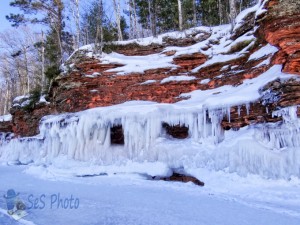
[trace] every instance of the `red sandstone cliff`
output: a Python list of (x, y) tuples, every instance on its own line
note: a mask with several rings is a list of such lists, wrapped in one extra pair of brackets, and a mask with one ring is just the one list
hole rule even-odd
[[(247, 22), (232, 34), (231, 39), (236, 40), (241, 36), (253, 33), (257, 38), (251, 47), (249, 43), (239, 42), (223, 55), (226, 57), (241, 50), (249, 45), (249, 49), (239, 57), (221, 62), (214, 63), (195, 71), (194, 69), (208, 61), (210, 57), (203, 53), (218, 44), (218, 40), (210, 39), (213, 34), (206, 31), (198, 31), (184, 39), (165, 38), (162, 44), (152, 44), (148, 46), (141, 46), (137, 44), (119, 45), (113, 46), (114, 51), (129, 56), (148, 55), (156, 53), (163, 54), (173, 58), (172, 63), (178, 66), (146, 70), (142, 73), (131, 73), (121, 77), (115, 72), (108, 72), (109, 69), (123, 67), (121, 63), (103, 63), (101, 58), (88, 57), (78, 51), (66, 64), (72, 65), (71, 71), (57, 78), (52, 84), (49, 96), (50, 104), (43, 104), (36, 106), (32, 111), (27, 111), (19, 107), (14, 107), (11, 111), (13, 116), (12, 131), (18, 135), (25, 136), (31, 136), (38, 133), (38, 125), (41, 118), (46, 115), (68, 112), (75, 112), (96, 107), (117, 104), (132, 100), (144, 100), (165, 103), (172, 103), (182, 100), (180, 95), (197, 89), (204, 90), (216, 88), (225, 85), (239, 85), (246, 79), (250, 79), (258, 76), (275, 64), (282, 64), (284, 73), (300, 74), (300, 2), (296, 0), (270, 0), (265, 7), (269, 10), (255, 19), (255, 13), (251, 13), (246, 16)], [(231, 107), (231, 122), (224, 118), (222, 125), (224, 129), (237, 128), (254, 123), (277, 121), (281, 118), (272, 118), (272, 111), (281, 107), (300, 104), (300, 82), (294, 79), (283, 82), (277, 80), (266, 86), (263, 91), (269, 90), (277, 96), (277, 101), (263, 102), (264, 95), (260, 101), (252, 103), (248, 114), (245, 106), (241, 106), (240, 113), (238, 113), (238, 107)], [(249, 60), (250, 54), (269, 43), (278, 47), (279, 51), (271, 58), (271, 64), (260, 64), (271, 56), (267, 55), (255, 60)], [(200, 50), (204, 51), (188, 54), (177, 54), (175, 49), (167, 50), (167, 46), (190, 46), (207, 40), (207, 45)], [(179, 75), (195, 77), (195, 79), (177, 82), (173, 81), (164, 83), (160, 82), (167, 77)], [(7, 132), (7, 130), (0, 127), (1, 131)], [(255, 27), (259, 26), (258, 30), (254, 33)], [(202, 79), (208, 81), (201, 83)]]

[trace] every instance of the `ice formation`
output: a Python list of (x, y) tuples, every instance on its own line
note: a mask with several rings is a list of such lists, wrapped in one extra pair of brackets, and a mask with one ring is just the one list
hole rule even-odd
[[(279, 123), (248, 126), (237, 131), (223, 131), (221, 121), (226, 118), (230, 121), (230, 108), (238, 105), (238, 113), (243, 106), (248, 114), (250, 109), (250, 103), (259, 99), (264, 94), (260, 92), (262, 86), (276, 79), (288, 79), (293, 76), (281, 72), (281, 66), (273, 66), (263, 74), (256, 78), (244, 81), (240, 86), (225, 86), (212, 90), (201, 91), (197, 90), (183, 95), (191, 98), (174, 104), (160, 104), (152, 102), (135, 101), (113, 106), (96, 108), (76, 113), (44, 117), (40, 124), (40, 135), (30, 138), (16, 138), (9, 141), (7, 136), (0, 136), (0, 161), (22, 163), (49, 164), (55, 159), (61, 157), (66, 157), (71, 160), (90, 162), (102, 165), (121, 164), (128, 161), (141, 162), (162, 162), (173, 168), (177, 167), (194, 168), (204, 167), (214, 170), (226, 170), (244, 175), (250, 173), (257, 174), (269, 178), (289, 178), (293, 176), (300, 177), (300, 123), (297, 117), (297, 106), (274, 111), (273, 116), (282, 117), (284, 122)], [(163, 127), (163, 123), (174, 125), (183, 125), (189, 128), (189, 134), (188, 138), (181, 140), (169, 137)], [(115, 126), (122, 126), (124, 137), (124, 145), (111, 144), (111, 128)]]
[[(7, 143), (1, 138), (0, 159), (7, 161), (15, 161), (23, 163), (49, 164), (54, 159), (60, 156), (75, 160), (92, 162), (100, 165), (118, 164), (129, 160), (138, 162), (151, 161), (157, 161), (165, 163), (172, 167), (206, 167), (217, 170), (227, 169), (231, 172), (237, 172), (242, 175), (253, 173), (270, 178), (288, 178), (292, 176), (300, 176), (300, 154), (299, 150), (300, 144), (300, 123), (296, 115), (297, 107), (286, 108), (274, 113), (274, 116), (282, 116), (284, 120), (282, 123), (263, 125), (255, 125), (244, 128), (239, 131), (224, 131), (220, 124), (224, 116), (230, 118), (230, 107), (215, 109), (191, 110), (150, 103), (134, 102), (115, 106), (93, 109), (78, 113), (45, 117), (41, 123), (39, 135), (32, 138), (14, 139)], [(189, 138), (182, 140), (178, 140), (168, 137), (162, 125), (164, 122), (170, 125), (186, 125), (189, 129)], [(122, 125), (125, 145), (111, 145), (110, 128), (116, 125)]]
[[(256, 78), (246, 80), (240, 85), (235, 87), (228, 85), (204, 91), (200, 90), (182, 94), (181, 97), (190, 98), (174, 104), (162, 104), (134, 101), (118, 105), (87, 110), (83, 112), (44, 117), (40, 124), (40, 135), (30, 138), (16, 138), (9, 141), (11, 137), (6, 134), (0, 134), (0, 161), (11, 161), (19, 163), (50, 164), (59, 157), (102, 165), (121, 164), (128, 161), (139, 162), (159, 162), (164, 163), (173, 168), (182, 167), (190, 169), (204, 167), (214, 170), (224, 170), (242, 175), (257, 174), (267, 178), (283, 178), (288, 179), (293, 176), (300, 177), (300, 123), (296, 114), (297, 106), (287, 108), (276, 111), (272, 116), (283, 117), (283, 122), (271, 124), (253, 125), (243, 128), (238, 131), (223, 131), (221, 123), (224, 117), (231, 122), (230, 111), (231, 107), (237, 106), (239, 116), (241, 107), (245, 107), (248, 114), (250, 109), (250, 103), (259, 100), (265, 95), (265, 102), (277, 98), (270, 93), (261, 93), (261, 88), (267, 84), (277, 79), (288, 79), (293, 76), (281, 72), (282, 66), (276, 65)], [(242, 57), (251, 44), (240, 52), (224, 57), (223, 53), (228, 51), (233, 46), (240, 42), (254, 40), (254, 36), (250, 34), (234, 41), (226, 40), (230, 29), (230, 24), (206, 30), (212, 33), (210, 38), (191, 47), (167, 47), (165, 51), (176, 50), (175, 56), (188, 53), (201, 52), (209, 56), (209, 60), (192, 71), (196, 72), (215, 63), (224, 62)], [(103, 63), (121, 63), (125, 66), (110, 70), (124, 76), (128, 73), (137, 72), (141, 73), (148, 69), (159, 68), (174, 68), (173, 58), (160, 54), (130, 57), (115, 53), (111, 53), (102, 58)], [(169, 137), (163, 127), (164, 122), (171, 126), (183, 125), (189, 128), (189, 134), (188, 138), (181, 140)], [(111, 144), (111, 129), (115, 126), (122, 126), (124, 137), (124, 145), (117, 145)], [(267, 45), (249, 58), (257, 59), (276, 52), (277, 48)], [(220, 44), (206, 51), (199, 50), (215, 39), (220, 40)], [(164, 81), (193, 79), (195, 77), (173, 76)], [(257, 6), (250, 9), (247, 13), (258, 10), (257, 15), (263, 11), (262, 7)], [(142, 45), (154, 41), (148, 38), (138, 43)], [(155, 41), (162, 43), (162, 35)], [(80, 49), (90, 50), (91, 46), (86, 46)], [(148, 84), (156, 80), (150, 80), (140, 84)], [(210, 80), (201, 80), (204, 84)], [(196, 30), (204, 30), (203, 26)], [(221, 70), (229, 69), (224, 66)]]

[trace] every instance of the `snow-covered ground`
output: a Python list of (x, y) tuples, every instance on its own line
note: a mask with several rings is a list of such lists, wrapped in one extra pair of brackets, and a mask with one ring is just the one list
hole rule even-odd
[[(27, 207), (31, 206), (34, 198), (40, 198), (44, 193), (43, 203), (38, 201), (39, 206), (44, 209), (27, 209), (28, 214), (21, 222), (16, 222), (7, 215), (4, 198), (0, 196), (0, 225), (7, 225), (23, 224), (30, 225), (66, 224), (79, 225), (98, 225), (102, 224), (121, 225), (151, 224), (160, 225), (172, 224), (187, 225), (193, 224), (200, 225), (299, 225), (300, 217), (300, 179), (294, 179), (289, 181), (279, 180), (265, 180), (255, 176), (243, 178), (234, 174), (229, 174), (221, 172), (210, 172), (202, 169), (201, 174), (206, 183), (206, 187), (200, 187), (190, 183), (183, 183), (146, 180), (142, 174), (122, 173), (109, 173), (105, 176), (83, 177), (74, 177), (64, 170), (59, 171), (50, 167), (6, 166), (2, 165), (0, 169), (0, 178), (1, 182), (0, 195), (2, 196), (11, 188), (20, 193), (20, 198), (26, 202)], [(68, 199), (72, 197), (79, 200), (79, 207), (75, 209), (64, 209), (53, 200), (59, 195), (60, 199)], [(53, 203), (51, 209), (51, 199)]]
[(0, 122), (5, 122), (13, 120), (12, 119), (12, 115), (9, 114), (7, 115), (0, 116)]

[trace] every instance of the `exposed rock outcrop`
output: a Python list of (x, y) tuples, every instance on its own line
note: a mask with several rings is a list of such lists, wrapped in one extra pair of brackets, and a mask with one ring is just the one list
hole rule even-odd
[[(256, 20), (254, 20), (255, 12), (246, 16), (247, 22), (232, 34), (231, 39), (234, 40), (252, 30), (259, 24), (259, 27), (255, 34), (257, 38), (256, 42), (246, 44), (238, 47), (248, 49), (237, 57), (219, 62), (212, 63), (198, 70), (193, 69), (207, 62), (210, 57), (204, 53), (215, 43), (220, 40), (210, 39), (198, 52), (178, 54), (176, 48), (164, 49), (168, 46), (190, 46), (201, 41), (205, 41), (214, 34), (204, 31), (198, 31), (185, 38), (175, 39), (171, 37), (164, 37), (162, 44), (140, 45), (136, 43), (106, 46), (108, 49), (127, 56), (144, 56), (157, 53), (169, 57), (173, 57), (173, 64), (177, 67), (170, 67), (145, 70), (143, 73), (132, 73), (122, 76), (110, 70), (124, 66), (120, 63), (113, 62), (107, 63), (96, 57), (86, 57), (86, 50), (77, 51), (66, 65), (70, 71), (56, 79), (52, 84), (49, 95), (50, 105), (39, 105), (29, 112), (19, 107), (14, 107), (11, 111), (13, 118), (13, 125), (0, 125), (0, 131), (13, 130), (17, 135), (30, 136), (37, 134), (40, 119), (45, 115), (69, 112), (75, 112), (101, 106), (106, 106), (123, 103), (132, 100), (138, 100), (153, 101), (161, 103), (174, 103), (184, 99), (180, 94), (198, 90), (205, 90), (217, 88), (226, 85), (239, 86), (244, 80), (257, 77), (275, 64), (283, 64), (284, 72), (296, 74), (300, 74), (300, 2), (296, 0), (270, 0), (265, 7), (269, 9)], [(275, 81), (263, 88), (261, 99), (249, 105), (230, 107), (230, 118), (224, 117), (222, 124), (224, 129), (236, 129), (254, 123), (275, 122), (282, 119), (272, 117), (272, 112), (280, 108), (300, 104), (300, 82), (294, 79), (286, 81)], [(267, 55), (255, 60), (248, 60), (250, 55), (268, 43), (277, 46), (279, 50), (274, 57)], [(187, 133), (182, 126), (168, 127), (170, 134), (184, 138)], [(164, 82), (162, 81), (171, 76), (185, 76), (192, 79)], [(224, 53), (224, 58), (235, 53), (233, 48), (228, 53)], [(262, 63), (269, 60), (272, 64)]]
[(13, 132), (12, 128), (13, 126), (11, 121), (0, 121), (0, 131), (4, 133), (9, 133)]
[(279, 46), (281, 50), (276, 56), (282, 60), (276, 59), (285, 65), (283, 71), (288, 73), (292, 73), (300, 75), (300, 19), (300, 1), (296, 0), (270, 0), (267, 4), (268, 10), (265, 15), (261, 22), (261, 26), (259, 30), (267, 42), (273, 45)]
[(194, 183), (196, 185), (200, 186), (204, 186), (205, 184), (205, 183), (192, 176), (179, 173), (173, 172), (173, 174), (171, 176), (167, 177), (152, 177), (153, 180), (158, 180), (171, 181), (187, 183), (190, 182)]

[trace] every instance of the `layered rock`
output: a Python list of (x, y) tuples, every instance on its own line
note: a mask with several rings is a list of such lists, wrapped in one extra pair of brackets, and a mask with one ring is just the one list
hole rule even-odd
[(260, 34), (262, 34), (266, 41), (273, 45), (279, 46), (281, 50), (277, 55), (279, 63), (284, 63), (284, 72), (296, 74), (300, 75), (300, 19), (300, 2), (297, 0), (270, 0), (267, 4), (268, 10), (261, 22)]
[(9, 133), (13, 132), (13, 125), (11, 121), (0, 121), (0, 131), (4, 133)]
[[(39, 122), (43, 116), (51, 114), (82, 111), (86, 109), (123, 103), (127, 101), (136, 100), (152, 101), (162, 103), (174, 103), (184, 99), (180, 94), (198, 90), (205, 90), (217, 88), (226, 85), (238, 86), (246, 79), (251, 79), (257, 77), (275, 64), (283, 64), (284, 72), (296, 74), (300, 74), (300, 43), (299, 0), (270, 0), (267, 4), (268, 11), (260, 16), (258, 21), (254, 20), (255, 12), (246, 16), (248, 23), (238, 29), (232, 34), (231, 39), (236, 40), (240, 35), (244, 35), (253, 30), (256, 25), (260, 26), (256, 33), (258, 39), (254, 45), (238, 57), (226, 61), (213, 63), (196, 71), (192, 70), (208, 61), (210, 56), (204, 54), (204, 50), (208, 50), (216, 40), (212, 39), (198, 52), (179, 54), (176, 49), (164, 49), (168, 46), (190, 46), (198, 42), (208, 39), (213, 34), (203, 31), (198, 31), (183, 39), (177, 39), (165, 37), (162, 44), (140, 45), (136, 43), (117, 45), (108, 45), (104, 50), (117, 52), (129, 56), (144, 56), (158, 53), (173, 58), (173, 64), (177, 66), (145, 70), (143, 73), (131, 73), (124, 75), (120, 75), (110, 70), (124, 66), (119, 63), (103, 63), (101, 58), (87, 56), (87, 50), (77, 51), (66, 65), (70, 71), (66, 74), (59, 76), (52, 84), (49, 95), (50, 105), (38, 105), (31, 112), (17, 106), (10, 111), (13, 116), (13, 124), (11, 128), (17, 135), (30, 136), (37, 134)], [(279, 81), (273, 82), (261, 90), (263, 98), (248, 105), (235, 106), (230, 108), (230, 118), (224, 117), (222, 123), (224, 129), (235, 129), (255, 123), (275, 122), (282, 119), (272, 117), (272, 112), (280, 108), (300, 104), (300, 82), (294, 79), (285, 82)], [(270, 59), (269, 55), (253, 60), (248, 60), (251, 54), (268, 43), (278, 47), (280, 51), (270, 60), (272, 64), (260, 64), (264, 61)], [(167, 127), (170, 135), (185, 138), (187, 134), (186, 128), (181, 126)], [(190, 80), (162, 82), (171, 76), (185, 76), (191, 78)], [(235, 53), (233, 48), (227, 54)]]

